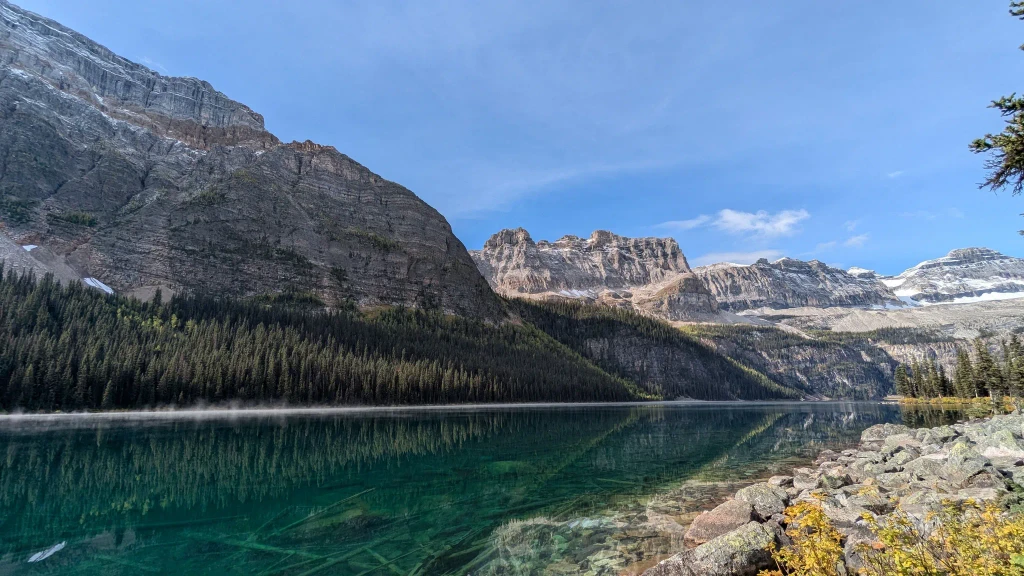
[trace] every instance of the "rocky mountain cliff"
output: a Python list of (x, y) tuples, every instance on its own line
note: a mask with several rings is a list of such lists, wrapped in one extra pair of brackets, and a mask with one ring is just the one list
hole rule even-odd
[(894, 277), (886, 277), (881, 280), (904, 300), (920, 303), (954, 302), (959, 303), (1024, 297), (1024, 259), (1011, 257), (987, 248), (967, 248), (950, 251), (945, 257), (924, 261)]
[(801, 306), (871, 306), (902, 305), (897, 297), (874, 276), (855, 276), (817, 261), (807, 262), (786, 258), (773, 262), (762, 260), (752, 265), (719, 264), (691, 269), (676, 241), (670, 238), (628, 238), (598, 230), (586, 239), (568, 235), (554, 242), (534, 242), (527, 231), (520, 229), (500, 231), (486, 242), (482, 250), (471, 253), (481, 272), (495, 290), (504, 295), (546, 300), (561, 299), (580, 299), (606, 305), (629, 307), (662, 319), (716, 321), (724, 319), (720, 311), (736, 312), (753, 308), (785, 308)]
[(579, 299), (605, 305), (630, 308), (670, 320), (687, 320), (709, 318), (718, 312), (715, 300), (691, 270), (677, 243), (670, 238), (627, 238), (604, 231), (596, 231), (588, 238), (566, 236), (554, 242), (543, 241), (535, 242), (526, 230), (519, 228), (512, 230), (503, 230), (488, 239), (482, 250), (470, 252), (478, 267), (495, 291), (503, 295), (542, 300)]
[(787, 308), (805, 306), (823, 307), (844, 306), (875, 306), (900, 305), (895, 294), (871, 275), (860, 273), (852, 275), (843, 270), (830, 267), (816, 260), (807, 262), (790, 258), (783, 258), (773, 262), (762, 259), (751, 265), (718, 264), (697, 268), (693, 270), (715, 297), (721, 309), (735, 311), (757, 308)]
[(5, 233), (19, 245), (36, 245), (55, 256), (54, 266), (122, 291), (142, 294), (158, 286), (172, 290), (190, 289), (237, 296), (293, 291), (312, 295), (329, 304), (352, 302), (362, 305), (401, 304), (443, 308), (449, 311), (485, 317), (500, 314), (500, 305), (443, 217), (410, 191), (375, 174), (333, 148), (308, 142), (284, 144), (264, 128), (263, 117), (198, 79), (166, 77), (121, 57), (70, 29), (0, 0), (0, 215)]

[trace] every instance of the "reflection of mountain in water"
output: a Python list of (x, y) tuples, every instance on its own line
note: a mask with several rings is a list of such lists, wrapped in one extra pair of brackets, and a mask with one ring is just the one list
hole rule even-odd
[[(66, 539), (69, 545), (46, 562), (89, 571), (136, 573), (143, 567), (210, 573), (231, 567), (257, 573), (291, 553), (309, 569), (330, 561), (336, 574), (357, 573), (372, 548), (370, 565), (385, 557), (406, 574), (419, 562), (427, 573), (443, 573), (468, 563), (485, 551), (480, 547), (495, 527), (510, 519), (540, 513), (569, 513), (606, 504), (614, 494), (649, 492), (699, 473), (739, 474), (814, 448), (849, 442), (867, 425), (899, 418), (895, 408), (865, 405), (666, 405), (459, 411), (227, 420), (206, 420), (47, 429), (8, 429), (0, 432), (0, 448), (6, 456), (0, 475), (0, 537), (7, 562)], [(337, 560), (349, 552), (352, 560)]]

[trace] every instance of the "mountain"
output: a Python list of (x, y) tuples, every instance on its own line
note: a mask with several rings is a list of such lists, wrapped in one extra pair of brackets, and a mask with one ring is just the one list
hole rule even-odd
[(411, 305), (482, 317), (499, 317), (502, 308), (444, 218), (410, 191), (375, 174), (333, 148), (309, 142), (283, 143), (264, 128), (263, 117), (196, 78), (166, 77), (122, 57), (59, 24), (0, 0), (0, 217), (5, 235), (19, 245), (35, 246), (53, 258), (41, 268), (90, 279), (119, 293), (146, 295), (158, 287), (172, 292), (186, 290), (241, 297), (264, 294), (298, 293), (331, 305)]
[(924, 261), (896, 276), (883, 278), (882, 282), (894, 290), (895, 294), (901, 298), (916, 303), (938, 303), (942, 302), (963, 303), (987, 300), (994, 300), (1024, 297), (1024, 259), (1008, 256), (987, 248), (964, 248), (950, 251), (945, 257)]
[(542, 300), (577, 299), (610, 306), (625, 307), (669, 321), (723, 321), (729, 318), (724, 312), (736, 312), (754, 308), (767, 308), (901, 305), (897, 297), (873, 276), (852, 275), (817, 261), (808, 262), (787, 258), (772, 262), (763, 259), (750, 266), (724, 263), (691, 269), (675, 240), (668, 238), (629, 238), (598, 230), (586, 239), (568, 235), (554, 242), (534, 242), (526, 230), (519, 228), (499, 232), (487, 240), (482, 250), (470, 252), (478, 267), (495, 291), (506, 296)]
[(763, 258), (750, 265), (719, 264), (696, 268), (694, 272), (714, 295), (721, 309), (732, 311), (760, 308), (787, 308), (805, 306), (823, 307), (846, 306), (875, 306), (900, 305), (896, 295), (872, 276), (859, 271), (857, 276), (814, 260), (807, 262), (790, 258), (782, 258), (772, 263)]
[(525, 229), (502, 230), (487, 240), (482, 249), (471, 254), (481, 272), (496, 292), (505, 296), (552, 301), (577, 299), (608, 306), (629, 308), (668, 320), (691, 320), (712, 318), (718, 311), (715, 299), (693, 273), (677, 243), (670, 238), (629, 238), (598, 230), (585, 239), (575, 236), (565, 236), (554, 242), (534, 241)]

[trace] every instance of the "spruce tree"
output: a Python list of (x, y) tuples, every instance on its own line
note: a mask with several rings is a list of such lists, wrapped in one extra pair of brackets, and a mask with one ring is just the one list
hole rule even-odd
[(902, 363), (897, 366), (894, 377), (896, 393), (901, 396), (908, 397), (912, 396), (910, 382), (907, 373), (907, 367)]
[(966, 350), (959, 348), (957, 354), (957, 361), (954, 380), (954, 387), (958, 396), (962, 398), (973, 398), (978, 396), (974, 371), (970, 355)]

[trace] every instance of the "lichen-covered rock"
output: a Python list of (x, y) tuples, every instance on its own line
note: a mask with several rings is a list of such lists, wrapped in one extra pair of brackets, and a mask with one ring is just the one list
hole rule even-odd
[(864, 430), (861, 435), (861, 441), (862, 445), (871, 445), (876, 443), (881, 444), (887, 437), (902, 434), (908, 434), (912, 431), (908, 426), (886, 423), (871, 426)]
[(990, 464), (989, 460), (983, 456), (965, 442), (958, 442), (952, 448), (941, 472), (943, 477), (955, 486), (962, 487), (970, 478), (986, 469)]
[(700, 544), (711, 540), (738, 528), (751, 521), (753, 517), (753, 508), (751, 504), (745, 501), (737, 499), (727, 501), (710, 511), (704, 512), (695, 518), (686, 532), (684, 537), (686, 541)]
[(940, 474), (948, 456), (944, 455), (930, 455), (923, 456), (908, 462), (903, 465), (903, 471), (913, 475), (918, 478), (923, 479), (932, 477), (936, 477)]
[(758, 483), (738, 491), (735, 496), (737, 500), (745, 501), (752, 506), (755, 519), (762, 521), (768, 521), (775, 515), (783, 512), (789, 497), (784, 490), (766, 483)]
[(676, 555), (645, 571), (642, 576), (754, 576), (762, 569), (772, 565), (771, 553), (767, 549), (778, 537), (781, 530), (775, 522), (764, 523), (751, 522), (741, 527), (692, 549)]
[(841, 471), (830, 471), (819, 476), (816, 483), (816, 488), (824, 488), (834, 490), (841, 488), (850, 484), (853, 482), (849, 474)]

